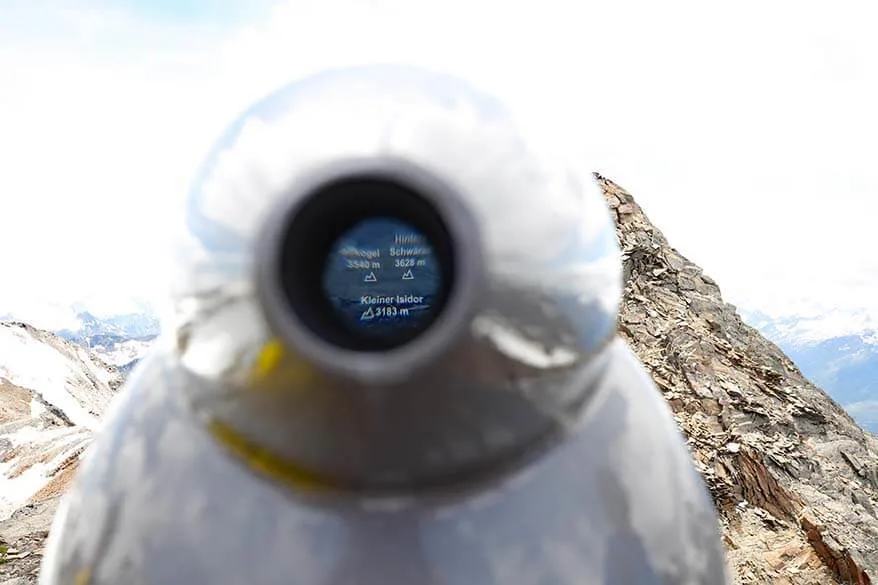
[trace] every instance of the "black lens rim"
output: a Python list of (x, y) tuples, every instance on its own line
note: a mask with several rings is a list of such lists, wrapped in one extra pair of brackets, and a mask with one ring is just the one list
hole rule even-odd
[[(489, 287), (484, 226), (481, 218), (477, 182), (467, 177), (458, 178), (452, 169), (390, 154), (327, 157), (299, 162), (264, 213), (263, 223), (251, 234), (253, 258), (251, 266), (255, 307), (263, 318), (262, 343), (280, 341), (296, 362), (333, 379), (353, 382), (359, 387), (403, 384), (418, 373), (435, 366), (470, 337), (472, 321), (481, 309)], [(281, 244), (289, 226), (302, 206), (317, 189), (339, 178), (364, 175), (391, 178), (411, 187), (439, 216), (450, 235), (448, 243), (452, 251), (453, 270), (447, 284), (451, 292), (430, 327), (406, 344), (383, 352), (347, 350), (325, 340), (305, 326), (286, 298), (280, 279)]]
[[(359, 352), (384, 352), (409, 343), (427, 331), (441, 314), (455, 285), (456, 261), (450, 232), (438, 210), (413, 186), (398, 178), (370, 172), (362, 172), (332, 179), (313, 188), (303, 199), (296, 213), (285, 222), (276, 268), (285, 302), (307, 329), (326, 342), (339, 348)], [(432, 248), (439, 270), (440, 279), (433, 304), (416, 328), (405, 328), (376, 336), (350, 326), (328, 299), (323, 286), (323, 276), (337, 242), (362, 221), (381, 218), (404, 222), (420, 232)]]

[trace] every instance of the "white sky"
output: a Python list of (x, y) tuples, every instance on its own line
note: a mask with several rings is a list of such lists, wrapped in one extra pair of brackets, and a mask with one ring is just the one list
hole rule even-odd
[(730, 5), (680, 0), (657, 2), (643, 0), (510, 2), (506, 0), (293, 0), (270, 7), (257, 2), (232, 15), (178, 14), (158, 1), (151, 11), (93, 0), (65, 4), (62, 0), (0, 0), (0, 309), (40, 297), (58, 302), (98, 293), (108, 301), (161, 294), (165, 234), (200, 159), (221, 130), (247, 105), (295, 76), (324, 67), (372, 61), (414, 62), (474, 76), (483, 86), (503, 92), (524, 107), (542, 109), (591, 166), (630, 190), (673, 244), (719, 282), (728, 301), (770, 314), (818, 317), (812, 326), (851, 330), (878, 324), (878, 260), (875, 223), (878, 189), (878, 36), (873, 32), (877, 8), (868, 2), (742, 1)]

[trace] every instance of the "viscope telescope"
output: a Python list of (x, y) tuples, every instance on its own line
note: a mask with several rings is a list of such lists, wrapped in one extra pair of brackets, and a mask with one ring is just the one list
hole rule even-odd
[(245, 111), (209, 152), (186, 197), (171, 289), (173, 310), (153, 351), (133, 372), (89, 450), (55, 519), (40, 576), (41, 585), (297, 585), (724, 584), (725, 566), (713, 505), (663, 397), (614, 329), (623, 286), (614, 222), (588, 168), (557, 146), (533, 112), (526, 114), (460, 78), (409, 67), (371, 66), (327, 71), (294, 82)]

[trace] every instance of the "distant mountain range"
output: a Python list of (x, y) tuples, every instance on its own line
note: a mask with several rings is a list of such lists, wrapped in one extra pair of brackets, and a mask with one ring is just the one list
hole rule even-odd
[(153, 313), (140, 313), (110, 316), (99, 319), (89, 312), (83, 311), (76, 314), (82, 326), (77, 330), (63, 329), (55, 332), (60, 337), (83, 345), (92, 349), (108, 363), (116, 366), (123, 372), (130, 371), (160, 332), (160, 322)]
[(82, 324), (80, 329), (74, 331), (66, 329), (57, 332), (60, 336), (73, 341), (86, 342), (91, 345), (95, 344), (102, 345), (132, 339), (152, 338), (158, 335), (160, 328), (159, 320), (155, 315), (148, 313), (129, 314), (110, 316), (99, 318), (87, 311), (77, 312), (77, 317)]
[[(129, 372), (136, 364), (160, 333), (160, 320), (149, 308), (144, 308), (142, 312), (102, 316), (98, 316), (86, 309), (75, 306), (70, 310), (75, 316), (76, 327), (69, 326), (50, 330), (60, 337), (90, 349), (108, 364), (114, 366), (124, 373)], [(26, 317), (13, 314), (0, 315), (0, 321), (29, 321)]]
[(878, 435), (878, 332), (867, 330), (855, 335), (846, 335), (822, 339), (795, 335), (796, 319), (773, 319), (761, 313), (753, 313), (747, 316), (747, 321), (780, 346), (783, 350), (797, 365), (805, 376), (822, 388), (853, 417), (864, 428)]

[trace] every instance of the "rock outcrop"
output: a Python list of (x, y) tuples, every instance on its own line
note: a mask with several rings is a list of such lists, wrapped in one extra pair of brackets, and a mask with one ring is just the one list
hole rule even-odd
[(15, 577), (15, 583), (35, 583), (43, 542), (60, 495), (64, 493), (77, 468), (78, 462), (89, 443), (107, 406), (122, 384), (123, 376), (117, 369), (107, 365), (90, 350), (22, 322), (0, 323), (0, 585)]
[(626, 287), (619, 323), (620, 332), (647, 367), (670, 404), (720, 512), (730, 567), (737, 583), (804, 585), (838, 583), (869, 584), (878, 574), (878, 439), (860, 428), (828, 395), (808, 381), (778, 347), (743, 322), (733, 306), (724, 302), (716, 282), (676, 251), (651, 223), (629, 193), (611, 181), (595, 174), (615, 217), (623, 253)]

